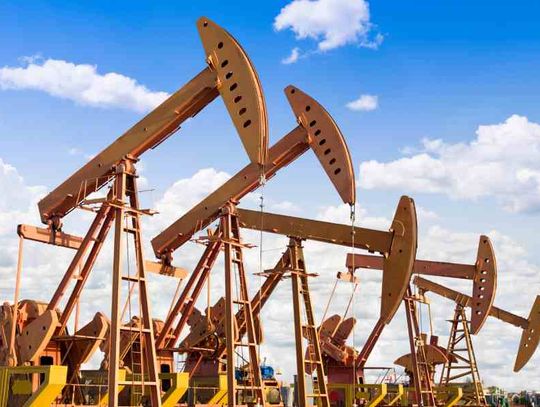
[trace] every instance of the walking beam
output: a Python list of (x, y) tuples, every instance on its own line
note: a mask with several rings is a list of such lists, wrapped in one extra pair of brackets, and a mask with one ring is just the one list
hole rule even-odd
[(300, 124), (269, 149), (268, 158), (262, 172), (260, 166), (254, 163), (247, 165), (228, 181), (158, 235), (151, 240), (156, 257), (170, 264), (173, 252), (189, 240), (196, 233), (206, 227), (218, 218), (221, 210), (229, 201), (236, 202), (260, 185), (262, 174), (267, 179), (271, 178), (281, 169), (287, 166), (311, 147), (344, 202), (351, 204), (355, 202), (354, 173), (348, 148), (341, 132), (330, 115), (317, 101), (293, 86), (289, 86), (284, 90), (299, 123)]
[(417, 231), (416, 214), (414, 202), (411, 198), (404, 196), (400, 199), (391, 227), (388, 232), (355, 227), (354, 232), (350, 225), (346, 225), (267, 213), (262, 214), (256, 211), (240, 209), (238, 211), (241, 226), (245, 228), (280, 234), (299, 238), (364, 249), (382, 254), (380, 266), (384, 269), (381, 308), (381, 317), (384, 323), (388, 323), (396, 312), (410, 280), (416, 253), (417, 241)]
[[(540, 295), (538, 295), (532, 307), (528, 319), (524, 318), (497, 307), (493, 306), (489, 309), (488, 315), (505, 322), (520, 328), (523, 330), (517, 355), (513, 371), (517, 372), (523, 368), (533, 355), (540, 342)], [(472, 307), (475, 301), (474, 297), (469, 296), (418, 276), (416, 276), (413, 282), (418, 288), (424, 292), (432, 292), (451, 300), (464, 307)]]
[(90, 194), (105, 185), (114, 174), (114, 168), (126, 156), (139, 157), (149, 149), (153, 149), (178, 130), (184, 121), (194, 116), (217, 97), (221, 95), (251, 161), (259, 165), (265, 164), (268, 141), (267, 115), (261, 86), (253, 65), (239, 43), (226, 31), (207, 18), (203, 17), (197, 21), (197, 25), (206, 56), (208, 66), (109, 146), (97, 155), (65, 181), (41, 200), (38, 204), (42, 222), (50, 224), (58, 230), (61, 225), (60, 219), (74, 209)]
[[(477, 259), (474, 265), (418, 260), (414, 261), (414, 272), (419, 274), (473, 280), (473, 296), (476, 300), (471, 305), (472, 310), (471, 325), (471, 331), (474, 335), (479, 331), (485, 322), (495, 297), (497, 281), (497, 272), (496, 261), (493, 248), (490, 239), (486, 236), (480, 236), (477, 254)], [(383, 257), (365, 255), (361, 254), (348, 254), (346, 264), (348, 268), (368, 268), (382, 270), (384, 261)]]

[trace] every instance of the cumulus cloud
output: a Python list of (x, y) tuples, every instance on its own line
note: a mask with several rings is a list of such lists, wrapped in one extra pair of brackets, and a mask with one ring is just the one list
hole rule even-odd
[(448, 143), (440, 139), (423, 139), (421, 148), (411, 155), (387, 162), (372, 160), (360, 164), (360, 186), (366, 189), (398, 189), (403, 191), (444, 194), (456, 199), (467, 200), (494, 197), (505, 209), (514, 212), (540, 211), (540, 163), (538, 159), (540, 152), (540, 125), (530, 121), (525, 117), (513, 115), (502, 123), (478, 126), (475, 139), (468, 142), (456, 143)]
[[(0, 291), (2, 299), (12, 301), (17, 244), (14, 225), (21, 222), (39, 224), (36, 203), (46, 190), (44, 186), (29, 186), (15, 168), (0, 160), (0, 188), (7, 193), (0, 197), (0, 212), (6, 215), (0, 219)], [(533, 374), (539, 360), (536, 354), (528, 367), (518, 374), (510, 374), (521, 330), (491, 318), (478, 336), (474, 338), (479, 366), (485, 385), (503, 383), (507, 389), (521, 389), (524, 383), (532, 387), (540, 386), (539, 376)], [(540, 273), (540, 267), (527, 261), (527, 252), (520, 242), (495, 230), (488, 232), (495, 246), (501, 286), (495, 304), (523, 316), (527, 315), (535, 296), (540, 290), (537, 277)], [(143, 232), (147, 257), (152, 258), (148, 242), (157, 232), (180, 216), (229, 178), (228, 173), (209, 168), (197, 171), (191, 176), (177, 181), (158, 197), (155, 207), (161, 212), (157, 217), (144, 219)], [(290, 281), (283, 280), (261, 313), (265, 330), (265, 343), (260, 351), (275, 368), (282, 370), (285, 380), (291, 380), (295, 370), (294, 341)], [(29, 242), (26, 247), (23, 281), (23, 297), (48, 301), (73, 255), (73, 251)], [(430, 219), (430, 226), (420, 229), (419, 258), (474, 263), (479, 232), (473, 231), (458, 232), (435, 224), (441, 216), (424, 207), (418, 214)], [(308, 270), (320, 275), (309, 282), (317, 321), (321, 320), (338, 271), (344, 271), (346, 255), (350, 248), (305, 241), (305, 257)], [(353, 310), (358, 322), (354, 337), (349, 340), (357, 349), (363, 345), (378, 316), (382, 272), (373, 270), (358, 270), (361, 285), (354, 297)], [(112, 243), (110, 239), (106, 243), (81, 299), (81, 323), (87, 322), (98, 309), (109, 314)], [(265, 233), (263, 247), (245, 251), (246, 268), (251, 296), (257, 291), (264, 278), (252, 275), (258, 270), (271, 268), (286, 248), (287, 237)], [(386, 328), (369, 361), (370, 366), (391, 366), (394, 359), (409, 351), (403, 310), (399, 310), (393, 322)], [(167, 277), (150, 275), (148, 279), (153, 317), (164, 318), (177, 283)], [(446, 343), (449, 326), (446, 320), (452, 315), (454, 303), (431, 295), (435, 334), (440, 334), (440, 343)], [(390, 227), (393, 210), (376, 217), (360, 205), (357, 210), (356, 225), (385, 230)], [(344, 204), (320, 208), (315, 218), (349, 224), (349, 206)], [(189, 242), (176, 253), (175, 258), (180, 265), (192, 270), (204, 247)], [(328, 315), (343, 312), (352, 293), (352, 285), (342, 282), (337, 287)], [(223, 295), (223, 264), (220, 259), (212, 274), (211, 303)], [(71, 214), (65, 231), (83, 233), (91, 217), (84, 212)], [(293, 203), (268, 201), (268, 207), (283, 212), (296, 210)], [(242, 231), (245, 242), (260, 244), (258, 232)], [(466, 293), (471, 291), (471, 282), (453, 282), (445, 282)], [(204, 310), (206, 298), (204, 294), (196, 305)], [(423, 312), (423, 327), (427, 329), (427, 312)], [(255, 197), (251, 196), (245, 203), (256, 205)], [(99, 353), (94, 360), (99, 362)]]
[(98, 72), (96, 65), (84, 64), (77, 64), (63, 60), (54, 59), (28, 58), (22, 61), (24, 65), (17, 67), (4, 66), (0, 71), (0, 90), (34, 90), (44, 92), (52, 96), (70, 100), (83, 105), (106, 108), (122, 108), (142, 112), (149, 111), (165, 100), (168, 96), (167, 92), (152, 91), (132, 78), (113, 72), (102, 74)]
[(378, 109), (378, 96), (374, 95), (364, 94), (357, 99), (346, 104), (347, 108), (353, 111), (372, 111)]
[(383, 38), (381, 34), (377, 34), (374, 38), (369, 38), (373, 27), (370, 21), (369, 3), (364, 0), (294, 0), (281, 9), (274, 21), (274, 28), (279, 31), (287, 29), (291, 29), (295, 34), (297, 39), (311, 38), (317, 41), (319, 51), (328, 51), (349, 44), (357, 44), (362, 47), (377, 48), (382, 42)]
[(160, 213), (152, 219), (153, 229), (166, 227), (198, 203), (212, 191), (216, 189), (231, 177), (229, 174), (212, 168), (206, 168), (198, 171), (188, 178), (184, 178), (177, 181), (169, 187), (155, 204), (155, 209)]

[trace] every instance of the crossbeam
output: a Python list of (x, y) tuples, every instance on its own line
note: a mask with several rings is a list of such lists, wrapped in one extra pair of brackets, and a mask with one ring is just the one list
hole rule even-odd
[(24, 238), (24, 239), (63, 247), (78, 250), (84, 238), (78, 236), (72, 235), (59, 231), (55, 231), (49, 228), (42, 228), (30, 225), (20, 224), (17, 229), (18, 235)]
[(393, 234), (387, 231), (382, 231), (358, 227), (351, 228), (351, 225), (340, 224), (297, 217), (288, 216), (265, 212), (261, 216), (261, 212), (247, 209), (237, 209), (241, 227), (254, 230), (261, 230), (264, 232), (296, 237), (302, 239), (311, 240), (331, 244), (357, 248), (388, 255), (392, 244)]

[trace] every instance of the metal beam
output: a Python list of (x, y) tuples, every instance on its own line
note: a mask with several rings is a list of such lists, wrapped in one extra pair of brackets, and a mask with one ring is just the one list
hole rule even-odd
[(170, 262), (172, 253), (191, 238), (195, 233), (201, 230), (217, 219), (220, 209), (230, 201), (237, 202), (244, 196), (258, 187), (262, 181), (261, 176), (269, 179), (279, 170), (285, 167), (305, 152), (308, 148), (312, 148), (343, 201), (351, 204), (355, 202), (354, 187), (354, 174), (349, 151), (342, 134), (330, 115), (318, 102), (295, 87), (289, 86), (284, 90), (300, 125), (279, 140), (268, 152), (268, 159), (263, 168), (254, 163), (248, 165), (188, 212), (152, 240), (152, 246), (157, 257)]
[(391, 232), (375, 230), (358, 227), (354, 227), (354, 239), (353, 236), (353, 230), (350, 225), (339, 224), (265, 212), (256, 211), (245, 209), (238, 209), (238, 214), (241, 226), (248, 229), (259, 230), (270, 233), (273, 233), (326, 243), (340, 245), (348, 247), (354, 247), (384, 254), (389, 254), (393, 236)]
[[(473, 280), (476, 270), (474, 265), (463, 264), (422, 260), (415, 260), (414, 267), (414, 272), (424, 275), (429, 275)], [(358, 253), (348, 253), (346, 260), (346, 268), (364, 268), (378, 270), (382, 270), (383, 266), (384, 258), (380, 256), (367, 255)]]
[(43, 243), (55, 245), (63, 247), (78, 250), (84, 238), (78, 236), (67, 234), (60, 231), (55, 231), (49, 228), (42, 228), (30, 225), (20, 224), (17, 229), (18, 235), (25, 239)]
[[(164, 258), (189, 240), (197, 232), (205, 228), (218, 218), (222, 207), (229, 201), (238, 201), (244, 196), (258, 187), (260, 182), (260, 168), (257, 164), (251, 163), (244, 168), (201, 202), (155, 237), (151, 241), (155, 253), (158, 258)], [(309, 148), (304, 131), (301, 127), (297, 127), (269, 149), (269, 158), (265, 170), (266, 179), (271, 178), (278, 170), (289, 164), (305, 152)]]
[(382, 287), (381, 316), (385, 323), (389, 323), (398, 308), (404, 293), (409, 283), (415, 259), (417, 242), (417, 233), (416, 214), (414, 202), (411, 198), (403, 196), (400, 200), (389, 232), (380, 231), (362, 228), (354, 228), (354, 234), (351, 226), (281, 215), (245, 210), (239, 210), (239, 219), (242, 227), (251, 229), (280, 234), (302, 239), (307, 239), (369, 250), (382, 253), (384, 257), (382, 264), (384, 270)]
[[(472, 307), (473, 299), (472, 297), (429, 280), (423, 278), (419, 276), (415, 276), (413, 282), (420, 290), (428, 292), (432, 292), (440, 296), (447, 298), (464, 307)], [(523, 329), (527, 329), (528, 325), (528, 320), (524, 318), (499, 308), (492, 306), (489, 312), (489, 315), (502, 321)]]
[(179, 90), (141, 120), (114, 142), (94, 157), (65, 181), (43, 198), (38, 204), (42, 222), (46, 223), (51, 218), (61, 218), (75, 208), (89, 195), (100, 188), (108, 182), (110, 176), (114, 176), (114, 167), (127, 155), (138, 157), (148, 150), (158, 145), (175, 132), (184, 121), (196, 114), (219, 95), (216, 85), (215, 73), (209, 68), (205, 68)]
[(114, 174), (114, 168), (127, 156), (138, 158), (149, 149), (156, 147), (178, 130), (181, 124), (189, 118), (193, 117), (216, 98), (221, 95), (250, 159), (259, 165), (265, 164), (268, 141), (268, 129), (266, 108), (261, 85), (254, 67), (247, 55), (238, 42), (225, 30), (207, 18), (203, 17), (196, 22), (205, 51), (208, 66), (109, 146), (98, 154), (59, 186), (41, 200), (38, 204), (42, 222), (46, 223), (51, 222), (58, 229), (60, 219), (79, 205), (88, 195), (104, 186)]
[[(476, 300), (472, 304), (471, 331), (474, 334), (478, 333), (485, 322), (495, 297), (497, 282), (497, 272), (496, 261), (493, 248), (490, 239), (486, 236), (480, 236), (477, 254), (477, 259), (474, 265), (470, 265), (455, 263), (427, 261), (425, 260), (416, 260), (414, 263), (414, 271), (419, 274), (473, 280), (473, 296)], [(385, 259), (379, 257), (360, 254), (348, 254), (346, 262), (348, 268), (352, 269), (361, 268), (370, 268), (382, 270)]]

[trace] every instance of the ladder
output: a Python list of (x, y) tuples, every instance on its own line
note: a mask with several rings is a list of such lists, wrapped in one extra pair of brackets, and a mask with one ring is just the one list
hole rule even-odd
[(448, 360), (445, 364), (441, 373), (441, 385), (447, 386), (453, 381), (462, 378), (470, 377), (473, 393), (464, 391), (463, 400), (467, 401), (469, 405), (482, 406), (487, 406), (487, 404), (476, 360), (469, 327), (470, 323), (467, 319), (466, 313), (463, 306), (457, 304), (455, 310), (453, 320), (451, 320), (451, 330), (447, 350), (449, 356)]
[[(307, 400), (312, 399), (316, 400), (316, 405), (322, 407), (330, 407), (330, 403), (326, 384), (322, 354), (320, 347), (318, 331), (315, 321), (308, 283), (308, 275), (306, 271), (303, 253), (303, 249), (301, 239), (295, 238), (290, 238), (288, 249), (289, 253), (291, 278), (292, 283), (294, 315), (297, 369), (298, 380), (298, 403), (302, 406), (308, 406)], [(306, 364), (310, 365), (310, 371), (315, 370), (317, 380), (313, 382), (313, 394), (308, 394), (306, 388)], [(308, 342), (308, 359), (304, 360), (304, 352), (302, 343), (304, 336)], [(301, 314), (301, 300), (303, 301), (306, 317), (306, 321), (304, 324)]]
[[(135, 159), (127, 157), (116, 167), (116, 177), (113, 186), (112, 197), (105, 204), (110, 205), (114, 213), (115, 228), (114, 245), (113, 272), (109, 360), (109, 399), (108, 403), (109, 407), (117, 407), (119, 386), (129, 387), (132, 395), (141, 400), (147, 388), (151, 406), (157, 407), (161, 406), (160, 393), (160, 386), (156, 362), (157, 358), (152, 321), (150, 311), (146, 282), (140, 223), (140, 215), (144, 212), (139, 209), (138, 191), (134, 166)], [(138, 332), (139, 354), (140, 363), (137, 367), (138, 372), (133, 372), (132, 380), (119, 380), (121, 331)], [(138, 307), (140, 322), (138, 327), (123, 326), (120, 304), (122, 285), (127, 283), (127, 302), (130, 302), (134, 292), (138, 292)], [(126, 234), (131, 234), (133, 241), (135, 252), (136, 274), (132, 275), (123, 273), (123, 242)]]
[(436, 403), (430, 369), (426, 358), (425, 347), (425, 338), (421, 335), (418, 323), (418, 317), (416, 309), (416, 299), (413, 295), (409, 284), (404, 300), (406, 313), (408, 331), (412, 360), (412, 370), (416, 399), (415, 401), (418, 406), (432, 407), (436, 406)]
[[(261, 405), (265, 405), (265, 395), (264, 386), (260, 369), (257, 338), (255, 332), (253, 313), (248, 291), (242, 251), (243, 245), (240, 238), (240, 227), (234, 203), (229, 203), (222, 210), (221, 225), (223, 232), (222, 242), (225, 254), (225, 283), (226, 313), (226, 341), (227, 351), (226, 355), (227, 365), (227, 402), (229, 407), (236, 407), (238, 396), (242, 395), (242, 405), (246, 402)], [(236, 383), (235, 372), (235, 354), (236, 348), (247, 348), (249, 357), (248, 364), (248, 377), (241, 386)], [(244, 342), (238, 333), (238, 327), (236, 323), (236, 309), (243, 313), (243, 320), (246, 324), (247, 342)], [(237, 278), (236, 296), (233, 285), (235, 278)], [(243, 390), (238, 395), (237, 390)]]

